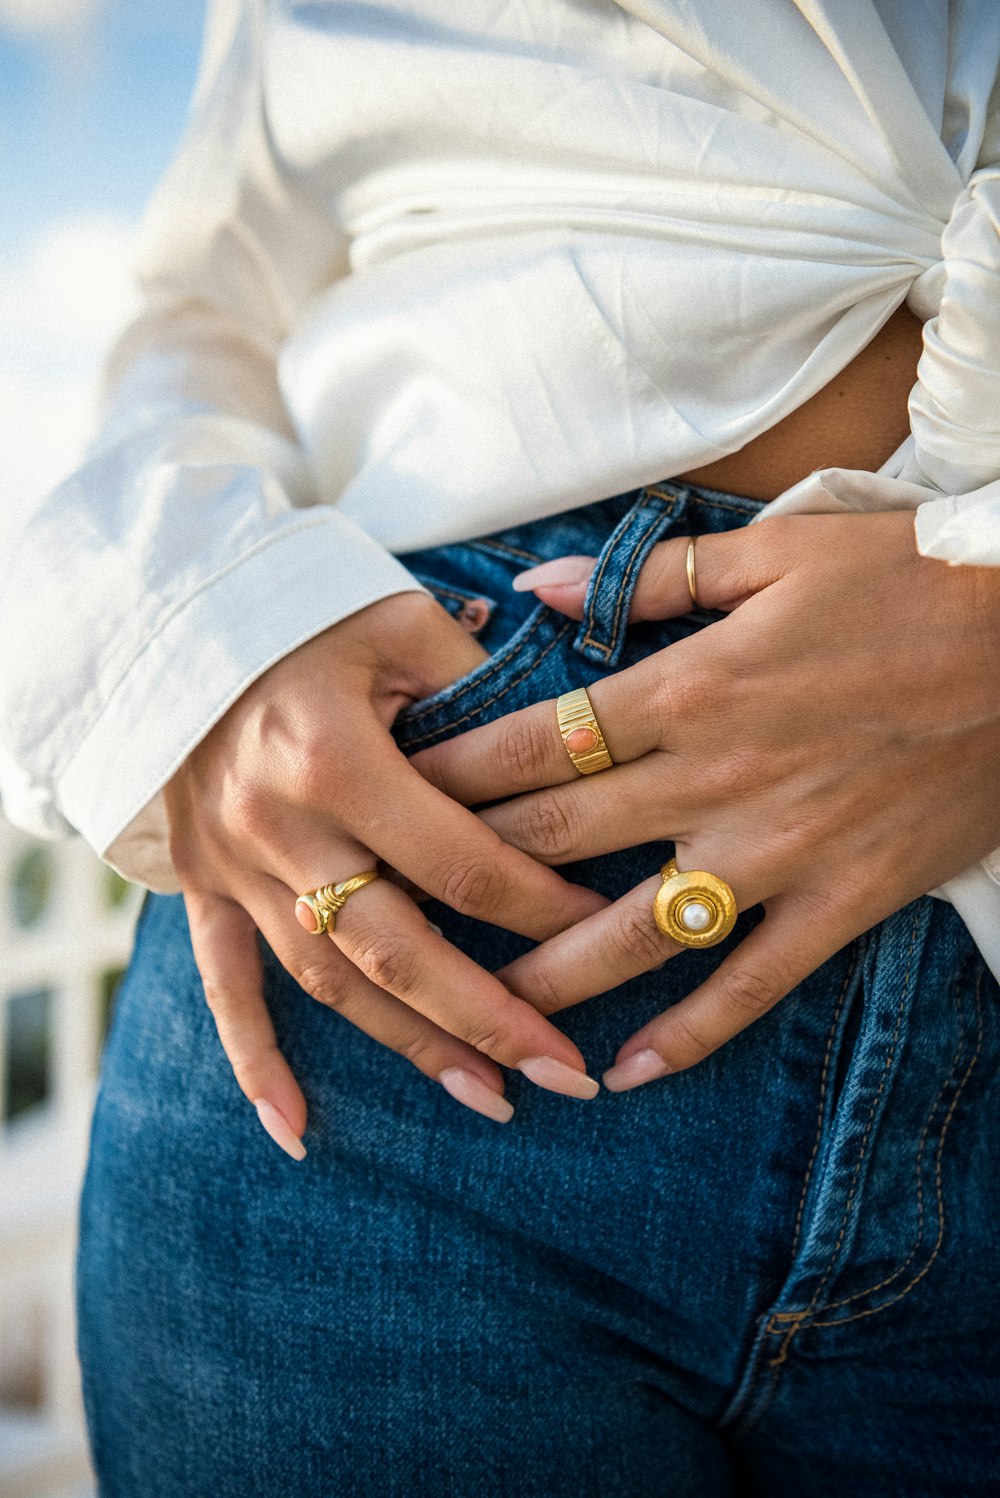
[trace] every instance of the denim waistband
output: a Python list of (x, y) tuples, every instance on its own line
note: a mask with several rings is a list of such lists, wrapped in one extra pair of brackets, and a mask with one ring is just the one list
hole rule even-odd
[[(674, 534), (698, 535), (738, 528), (754, 519), (764, 507), (763, 502), (694, 485), (662, 482), (484, 537), (411, 553), (401, 559), (451, 613), (485, 621), (476, 632), (492, 657), (468, 675), (402, 713), (394, 729), (400, 745), (409, 751), (425, 747), (441, 738), (553, 691), (569, 690), (568, 663), (574, 660), (583, 685), (602, 671), (616, 670), (649, 650), (648, 630), (628, 624), (630, 606), (641, 568), (654, 544)], [(518, 571), (568, 553), (594, 555), (596, 561), (579, 626), (541, 604), (530, 594), (514, 594), (510, 583)], [(694, 608), (677, 630), (686, 634), (718, 617), (709, 611)], [(518, 689), (531, 678), (527, 697)], [(558, 661), (559, 678), (552, 676)]]

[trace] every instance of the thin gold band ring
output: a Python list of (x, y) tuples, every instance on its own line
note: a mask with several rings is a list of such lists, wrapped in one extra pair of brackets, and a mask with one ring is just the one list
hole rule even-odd
[(692, 606), (697, 609), (701, 606), (697, 591), (697, 582), (695, 552), (696, 538), (692, 536), (688, 539), (685, 564), (687, 584), (691, 599)]

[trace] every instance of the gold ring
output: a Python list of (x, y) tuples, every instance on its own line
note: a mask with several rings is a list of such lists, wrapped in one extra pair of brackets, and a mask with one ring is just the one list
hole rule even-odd
[(692, 536), (688, 540), (686, 556), (686, 573), (687, 583), (691, 599), (692, 607), (697, 608), (701, 606), (698, 598), (695, 553), (696, 538)]
[(377, 871), (370, 870), (339, 882), (326, 885), (298, 896), (295, 905), (296, 918), (302, 926), (312, 934), (321, 935), (334, 932), (337, 915), (350, 895), (379, 877)]
[(613, 763), (586, 689), (580, 687), (557, 698), (556, 708), (559, 731), (570, 759), (580, 774), (589, 775), (611, 767)]
[(675, 859), (670, 859), (661, 869), (662, 883), (654, 898), (653, 911), (655, 922), (660, 932), (681, 945), (692, 948), (707, 948), (720, 942), (732, 931), (737, 915), (736, 901), (730, 886), (716, 876), (705, 871), (679, 872)]

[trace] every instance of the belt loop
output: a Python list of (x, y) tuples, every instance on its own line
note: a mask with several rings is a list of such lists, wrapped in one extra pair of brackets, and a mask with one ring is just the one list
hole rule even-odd
[(658, 484), (655, 488), (640, 490), (637, 499), (614, 530), (602, 550), (591, 577), (584, 604), (583, 619), (574, 641), (574, 649), (592, 663), (608, 668), (615, 668), (620, 661), (631, 602), (640, 569), (652, 547), (660, 537), (683, 513), (690, 492), (684, 485), (673, 489)]

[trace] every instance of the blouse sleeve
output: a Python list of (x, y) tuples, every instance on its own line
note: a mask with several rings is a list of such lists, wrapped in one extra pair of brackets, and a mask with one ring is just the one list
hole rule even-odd
[(142, 310), (111, 352), (102, 429), (83, 466), (40, 505), (10, 550), (0, 582), (0, 795), (9, 818), (42, 836), (76, 831), (128, 877), (160, 891), (177, 889), (168, 853), (161, 788), (214, 722), (266, 667), (338, 620), (389, 594), (420, 589), (406, 569), (333, 506), (319, 502), (281, 399), (276, 373), (277, 350), (306, 299), (346, 270), (345, 243), (333, 221), (304, 199), (276, 161), (268, 126), (260, 40), (263, 7), (259, 0), (211, 0), (200, 76), (186, 138), (146, 216), (140, 239)]
[(1000, 165), (976, 171), (953, 212), (942, 238), (942, 285), (939, 311), (926, 325), (918, 382), (909, 400), (913, 443), (912, 468), (901, 476), (925, 483), (940, 496), (921, 503), (916, 516), (917, 544), (923, 554), (956, 563), (1000, 566), (1000, 241)]

